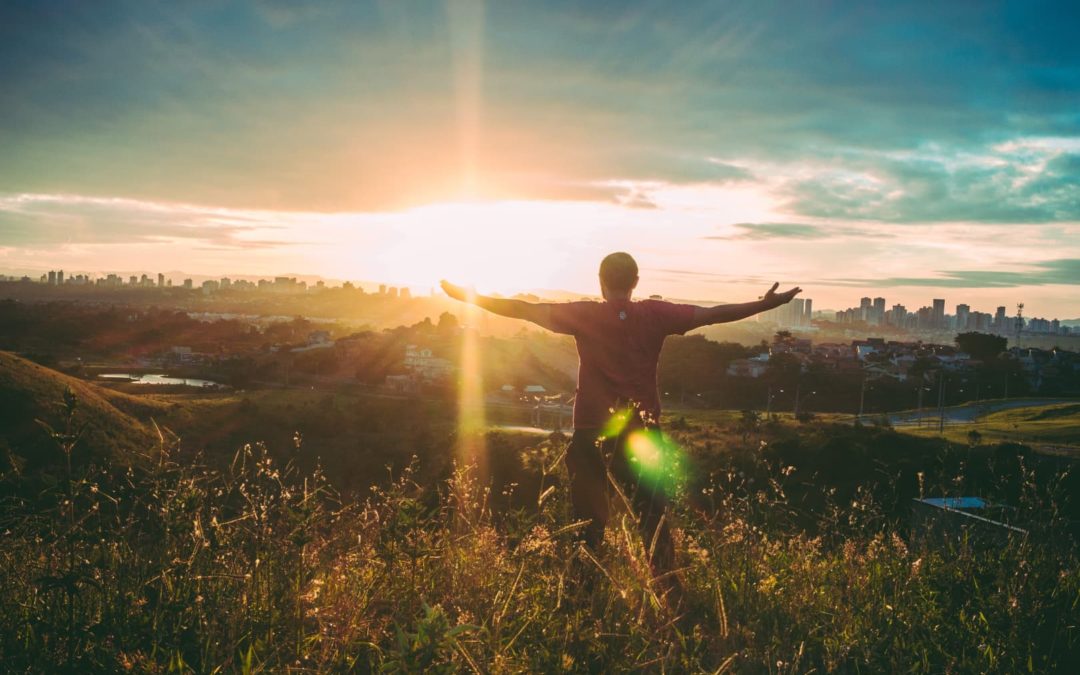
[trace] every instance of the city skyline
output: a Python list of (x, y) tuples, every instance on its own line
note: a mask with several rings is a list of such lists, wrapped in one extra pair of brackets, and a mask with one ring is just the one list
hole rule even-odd
[[(754, 320), (771, 322), (788, 327), (809, 327), (813, 319), (834, 320), (838, 323), (864, 322), (869, 326), (892, 326), (898, 328), (933, 330), (937, 329), (974, 330), (1003, 333), (1014, 332), (1017, 315), (1008, 313), (1020, 305), (1028, 310), (1023, 317), (1025, 330), (1033, 330), (1032, 323), (1042, 332), (1057, 334), (1058, 327), (1067, 328), (1066, 322), (1080, 321), (1080, 317), (1044, 317), (1032, 312), (1027, 304), (996, 305), (994, 313), (984, 312), (965, 302), (957, 303), (953, 314), (946, 313), (946, 298), (932, 298), (931, 303), (910, 311), (903, 303), (895, 303), (887, 310), (888, 300), (882, 296), (862, 296), (859, 306), (841, 310), (830, 308), (814, 308), (814, 298), (799, 296), (790, 303), (757, 315)], [(110, 288), (136, 287), (147, 288), (177, 287), (208, 292), (224, 290), (278, 290), (301, 291), (344, 287), (364, 289), (363, 285), (371, 286), (373, 294), (410, 298), (419, 291), (436, 294), (435, 288), (417, 289), (406, 285), (396, 286), (377, 280), (350, 280), (328, 279), (315, 275), (204, 275), (189, 275), (178, 271), (132, 274), (112, 272), (95, 274), (78, 271), (67, 273), (60, 269), (46, 271), (35, 277), (0, 272), (0, 282), (29, 282), (50, 285), (83, 285)], [(597, 294), (578, 294), (560, 289), (524, 289), (523, 294), (547, 291), (559, 294), (593, 297)], [(651, 296), (639, 294), (640, 300)], [(176, 276), (180, 277), (180, 283), (175, 283)]]
[(423, 289), (443, 278), (506, 294), (542, 287), (594, 294), (598, 261), (611, 250), (630, 250), (640, 262), (646, 294), (737, 301), (756, 297), (774, 281), (804, 287), (823, 308), (845, 306), (851, 293), (892, 296), (911, 306), (920, 296), (960, 293), (971, 303), (989, 307), (1004, 292), (1048, 315), (1080, 316), (1080, 48), (1071, 28), (1080, 18), (1076, 3), (1005, 3), (990, 10), (969, 4), (912, 3), (884, 6), (738, 2), (531, 4), (464, 0), (427, 4), (358, 2), (296, 7), (265, 1), (183, 4), (58, 2), (7, 3), (0, 10), (0, 85), (6, 94), (0, 117), (0, 267), (98, 270), (183, 263), (189, 274), (317, 274), (332, 278), (368, 276)]

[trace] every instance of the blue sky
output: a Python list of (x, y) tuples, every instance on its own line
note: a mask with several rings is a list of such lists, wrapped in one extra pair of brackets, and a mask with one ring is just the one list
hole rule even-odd
[[(840, 307), (871, 293), (917, 306), (942, 295), (987, 311), (1022, 299), (1039, 314), (1076, 316), (1080, 240), (1080, 5), (1069, 3), (476, 2), (327, 2), (298, 9), (286, 2), (8, 2), (0, 7), (0, 267), (27, 269), (59, 264), (101, 271), (127, 261), (188, 260), (192, 272), (272, 273), (285, 270), (426, 285), (441, 275), (472, 274), (479, 285), (508, 290), (544, 285), (592, 292), (597, 256), (617, 247), (636, 253), (654, 290), (681, 297), (740, 300), (770, 278), (801, 285), (820, 303)], [(535, 250), (548, 256), (538, 272)]]

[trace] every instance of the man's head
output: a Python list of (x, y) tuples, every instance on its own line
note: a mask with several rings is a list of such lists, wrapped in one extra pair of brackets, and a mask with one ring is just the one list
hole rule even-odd
[(628, 254), (624, 252), (616, 252), (605, 257), (601, 263), (599, 273), (601, 288), (603, 296), (607, 300), (623, 298), (629, 298), (638, 281), (638, 268), (634, 259)]

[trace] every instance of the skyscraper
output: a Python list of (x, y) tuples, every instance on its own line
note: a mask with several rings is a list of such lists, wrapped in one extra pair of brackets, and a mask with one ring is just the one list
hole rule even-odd
[(956, 308), (956, 330), (961, 331), (966, 330), (968, 326), (970, 314), (970, 306), (966, 304), (958, 304)]
[(881, 297), (873, 298), (873, 318), (872, 322), (876, 325), (881, 325), (884, 323), (885, 307), (886, 303), (885, 298)]
[(891, 321), (892, 325), (902, 328), (906, 327), (908, 313), (905, 306), (900, 304), (895, 304), (891, 310)]
[(944, 311), (945, 307), (945, 299), (933, 299), (932, 327), (938, 329), (945, 327)]
[(797, 327), (803, 325), (803, 316), (805, 308), (805, 299), (801, 298), (794, 298), (789, 311), (788, 324), (789, 325)]
[(1004, 306), (997, 307), (993, 322), (994, 329), (998, 331), (1003, 331), (1007, 329), (1006, 307)]

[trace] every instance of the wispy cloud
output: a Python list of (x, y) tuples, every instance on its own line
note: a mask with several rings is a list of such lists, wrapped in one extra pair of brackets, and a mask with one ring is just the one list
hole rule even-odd
[(112, 244), (153, 243), (179, 239), (193, 240), (216, 250), (250, 250), (294, 245), (302, 242), (292, 239), (265, 238), (267, 234), (277, 231), (289, 234), (283, 225), (274, 223), (272, 214), (256, 214), (224, 209), (116, 198), (99, 198), (71, 195), (16, 194), (0, 196), (0, 241), (10, 245), (29, 248), (45, 248), (65, 244)]
[(931, 277), (892, 277), (872, 279), (833, 278), (822, 280), (828, 284), (867, 287), (887, 287), (908, 286), (955, 288), (1013, 288), (1025, 286), (1062, 285), (1080, 286), (1080, 259), (1069, 258), (1050, 260), (1032, 263), (1031, 268), (1025, 271), (1005, 270), (964, 270), (942, 271)]
[(987, 148), (983, 153), (944, 157), (932, 152), (913, 152), (901, 157), (884, 153), (866, 153), (847, 157), (847, 168), (815, 171), (811, 176), (791, 178), (777, 190), (788, 211), (805, 216), (842, 219), (872, 220), (895, 223), (930, 223), (934, 222), (1037, 223), (1080, 221), (1080, 155), (1052, 149), (1003, 152)]
[(723, 235), (711, 235), (703, 237), (705, 239), (731, 241), (743, 240), (760, 241), (774, 239), (794, 239), (817, 240), (836, 238), (863, 238), (886, 239), (892, 238), (896, 236), (878, 228), (845, 226), (841, 225), (823, 225), (799, 223), (737, 223), (730, 226), (736, 230), (734, 233)]

